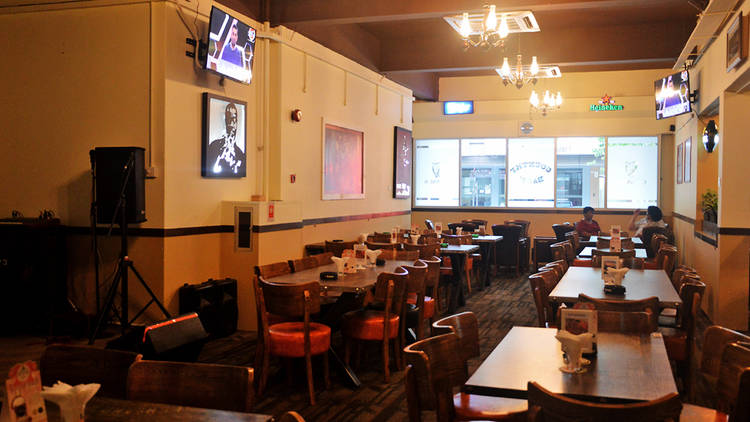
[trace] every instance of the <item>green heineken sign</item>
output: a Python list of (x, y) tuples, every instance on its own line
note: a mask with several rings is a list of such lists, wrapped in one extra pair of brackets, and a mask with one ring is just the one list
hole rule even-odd
[(624, 107), (621, 105), (616, 105), (614, 99), (606, 94), (598, 102), (598, 104), (594, 104), (590, 105), (590, 111), (621, 111)]

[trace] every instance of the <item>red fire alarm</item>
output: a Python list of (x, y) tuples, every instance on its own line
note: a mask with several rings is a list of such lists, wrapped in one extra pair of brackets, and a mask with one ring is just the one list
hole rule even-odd
[(296, 182), (296, 176), (295, 174), (291, 174), (290, 177), (290, 183), (292, 183), (292, 184)]
[(274, 203), (269, 203), (268, 208), (268, 219), (270, 220), (274, 219), (275, 210), (275, 206)]

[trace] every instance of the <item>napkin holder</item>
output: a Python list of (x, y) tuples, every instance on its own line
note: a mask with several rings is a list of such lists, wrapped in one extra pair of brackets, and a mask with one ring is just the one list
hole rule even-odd
[(621, 285), (611, 284), (605, 284), (604, 287), (604, 292), (608, 294), (617, 295), (624, 295), (626, 291), (626, 290), (625, 286)]
[(384, 266), (386, 262), (385, 259), (379, 258), (377, 258), (376, 261), (376, 266)]
[(338, 280), (338, 274), (337, 272), (329, 271), (324, 271), (320, 273), (320, 279), (326, 281), (333, 281)]

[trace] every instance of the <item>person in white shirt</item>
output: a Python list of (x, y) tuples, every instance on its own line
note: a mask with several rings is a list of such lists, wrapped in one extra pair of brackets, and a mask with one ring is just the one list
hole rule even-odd
[(649, 227), (660, 227), (664, 228), (668, 225), (662, 220), (662, 212), (658, 206), (649, 206), (647, 209), (647, 216), (637, 221), (636, 220), (639, 216), (641, 211), (640, 209), (636, 209), (633, 214), (630, 223), (629, 229), (631, 232), (635, 231), (632, 236), (637, 237), (641, 235), (644, 228)]

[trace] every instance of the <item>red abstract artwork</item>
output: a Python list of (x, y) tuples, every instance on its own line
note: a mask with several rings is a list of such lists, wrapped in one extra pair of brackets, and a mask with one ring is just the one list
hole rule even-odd
[(353, 199), (364, 198), (364, 136), (363, 132), (348, 129), (333, 125), (325, 124), (323, 184), (323, 199)]

